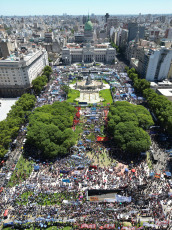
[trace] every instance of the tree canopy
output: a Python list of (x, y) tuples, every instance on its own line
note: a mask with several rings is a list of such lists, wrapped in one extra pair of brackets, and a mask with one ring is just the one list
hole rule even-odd
[(27, 94), (23, 94), (15, 104), (15, 105), (12, 106), (11, 109), (7, 115), (7, 118), (4, 120), (0, 122), (0, 131), (1, 129), (0, 136), (0, 157), (3, 157), (7, 151), (12, 140), (12, 139), (16, 138), (17, 135), (21, 125), (25, 122), (27, 118), (30, 114), (32, 109), (33, 109), (36, 100), (34, 95)]
[(135, 69), (133, 68), (127, 70), (128, 75), (133, 82), (134, 84), (134, 88), (135, 88), (137, 92), (141, 93), (147, 100), (148, 105), (150, 110), (155, 116), (159, 125), (171, 135), (172, 135), (172, 102), (168, 100), (165, 96), (157, 94), (154, 90), (150, 89), (150, 82), (144, 79), (139, 79)]
[(51, 73), (52, 72), (52, 68), (49, 66), (45, 66), (43, 70), (43, 72), (47, 72), (46, 71)]
[(163, 128), (164, 129), (171, 135), (172, 133), (172, 102), (168, 100), (165, 96), (161, 95), (158, 95), (156, 92), (151, 89), (145, 89), (143, 92), (144, 97), (146, 98), (150, 109), (153, 112), (157, 119), (159, 123)]
[(32, 83), (35, 94), (40, 94), (41, 91), (44, 87), (48, 81), (48, 78), (44, 75), (40, 76), (37, 77), (37, 78), (32, 81)]
[(137, 127), (133, 122), (121, 122), (117, 124), (114, 131), (114, 137), (117, 144), (121, 149), (130, 153), (134, 153), (136, 154), (140, 152), (144, 152), (144, 151), (148, 150), (151, 144), (150, 138), (147, 132), (146, 132), (141, 128)]
[(148, 88), (150, 88), (150, 82), (145, 79), (139, 79), (138, 75), (135, 69), (134, 68), (128, 69), (130, 68), (125, 68), (127, 71), (128, 75), (133, 82), (134, 83), (134, 87), (136, 91), (136, 92), (140, 93), (144, 92), (142, 91)]
[(49, 66), (45, 66), (43, 70), (43, 74), (32, 81), (32, 84), (35, 94), (38, 94), (36, 95), (40, 94), (41, 90), (42, 90), (49, 80), (49, 78), (52, 72), (52, 68)]
[(118, 46), (113, 42), (111, 42), (111, 45), (114, 49), (115, 47), (118, 54), (120, 50)]
[(54, 157), (58, 155), (63, 155), (67, 153), (69, 149), (75, 142), (75, 137), (71, 128), (73, 124), (73, 120), (76, 110), (73, 106), (66, 102), (61, 103), (56, 101), (53, 105), (47, 105), (37, 108), (34, 112), (29, 118), (29, 123), (27, 137), (27, 142), (32, 145), (38, 148), (37, 149), (41, 150), (43, 156), (49, 158)]
[(119, 148), (120, 147), (121, 148), (125, 151), (133, 153), (138, 153), (142, 151), (145, 151), (149, 148), (151, 143), (149, 135), (144, 131), (154, 124), (154, 123), (150, 114), (148, 110), (142, 106), (130, 104), (129, 102), (122, 102), (118, 101), (113, 105), (111, 105), (108, 116), (108, 129), (110, 133), (114, 138)]

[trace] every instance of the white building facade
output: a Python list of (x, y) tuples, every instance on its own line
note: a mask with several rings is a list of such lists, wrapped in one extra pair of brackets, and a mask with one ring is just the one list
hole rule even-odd
[(110, 64), (115, 61), (116, 51), (116, 49), (114, 48), (95, 48), (94, 46), (90, 46), (88, 43), (87, 46), (86, 46), (82, 48), (64, 48), (62, 51), (62, 60), (64, 64), (69, 64), (77, 62), (87, 63), (96, 62), (110, 63)]
[(146, 80), (153, 82), (154, 81), (161, 81), (169, 77), (168, 76), (172, 60), (172, 49), (168, 49), (164, 47), (159, 48), (161, 49), (150, 49), (148, 54), (146, 55), (150, 58), (147, 59), (149, 60), (148, 62), (146, 74)]
[(25, 92), (29, 88), (30, 88), (32, 81), (39, 75), (40, 75), (43, 69), (47, 64), (48, 66), (48, 55), (46, 50), (44, 49), (38, 49), (36, 50), (27, 52), (26, 54), (22, 55), (19, 57), (11, 55), (10, 57), (4, 60), (0, 60), (0, 96), (3, 97), (14, 97), (19, 96)]

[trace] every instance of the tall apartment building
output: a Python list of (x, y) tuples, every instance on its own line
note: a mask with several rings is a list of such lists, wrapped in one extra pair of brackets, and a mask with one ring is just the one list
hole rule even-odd
[(139, 37), (139, 39), (144, 39), (145, 31), (145, 27), (143, 26), (138, 26), (138, 24), (136, 23), (128, 23), (128, 42), (129, 42), (135, 39), (138, 33)]
[(162, 47), (160, 48), (150, 49), (145, 55), (148, 61), (147, 67), (146, 76), (145, 76), (148, 81), (160, 81), (165, 79), (169, 77), (168, 76), (170, 70), (172, 59), (172, 49), (168, 49), (164, 47)]
[(164, 37), (167, 38), (172, 39), (172, 28), (170, 28), (166, 30), (165, 35)]
[(44, 41), (47, 43), (51, 43), (53, 41), (54, 37), (52, 32), (47, 32), (44, 34), (44, 39), (45, 37)]
[(107, 18), (107, 35), (110, 36), (110, 31), (111, 27), (117, 28), (118, 24), (118, 19), (115, 17), (109, 17), (111, 18)]
[(36, 50), (31, 50), (26, 52), (26, 53), (18, 55), (18, 53), (15, 54), (17, 55), (11, 55), (7, 59), (3, 60), (0, 60), (0, 96), (3, 97), (15, 97), (19, 96), (25, 92), (30, 87), (32, 82), (42, 71), (45, 66), (48, 65), (48, 57), (47, 53), (45, 49), (34, 49)]
[(107, 13), (106, 13), (105, 17), (105, 21), (107, 24), (107, 19), (109, 18), (109, 14)]
[(171, 79), (172, 75), (172, 48), (167, 48), (163, 46), (158, 46), (153, 42), (152, 42), (144, 40), (135, 41), (137, 40), (129, 42), (129, 43), (126, 50), (126, 57), (129, 62), (130, 60), (130, 65), (135, 68), (142, 78), (144, 78), (152, 82), (157, 81), (161, 81), (168, 78)]
[(117, 35), (117, 40), (116, 44), (122, 49), (124, 49), (126, 47), (128, 39), (128, 30), (124, 29), (123, 29), (119, 31)]
[(7, 58), (10, 54), (10, 53), (14, 51), (17, 45), (16, 45), (15, 41), (13, 42), (6, 40), (8, 39), (2, 39), (4, 40), (0, 40), (0, 58)]

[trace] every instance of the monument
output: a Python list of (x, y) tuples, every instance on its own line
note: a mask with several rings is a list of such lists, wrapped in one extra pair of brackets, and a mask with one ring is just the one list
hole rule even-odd
[(81, 82), (76, 82), (75, 89), (87, 91), (85, 90), (89, 91), (88, 90), (94, 91), (92, 90), (98, 90), (103, 89), (103, 84), (102, 80), (100, 81), (92, 80), (90, 75), (89, 75), (86, 80), (80, 81)]
[(99, 95), (99, 91), (104, 89), (108, 89), (110, 88), (109, 84), (104, 84), (102, 81), (98, 80), (92, 80), (91, 75), (89, 74), (86, 79), (87, 80), (77, 81), (76, 84), (71, 85), (71, 88), (75, 89), (80, 91), (80, 98), (75, 99), (80, 102), (95, 103), (97, 103), (103, 101), (103, 100)]
[(88, 76), (86, 81), (86, 85), (91, 85), (92, 82), (91, 77), (92, 76)]

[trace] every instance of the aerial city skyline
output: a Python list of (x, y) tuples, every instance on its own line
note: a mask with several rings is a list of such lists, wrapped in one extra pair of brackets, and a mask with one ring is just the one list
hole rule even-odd
[(161, 229), (168, 230), (172, 229), (172, 45), (172, 15), (171, 0), (120, 1), (104, 0), (85, 1), (73, 0), (33, 0), (28, 1), (14, 0), (8, 0), (0, 3), (0, 202), (0, 228), (4, 230), (20, 229), (73, 230), (88, 229), (103, 230), (150, 230)]

